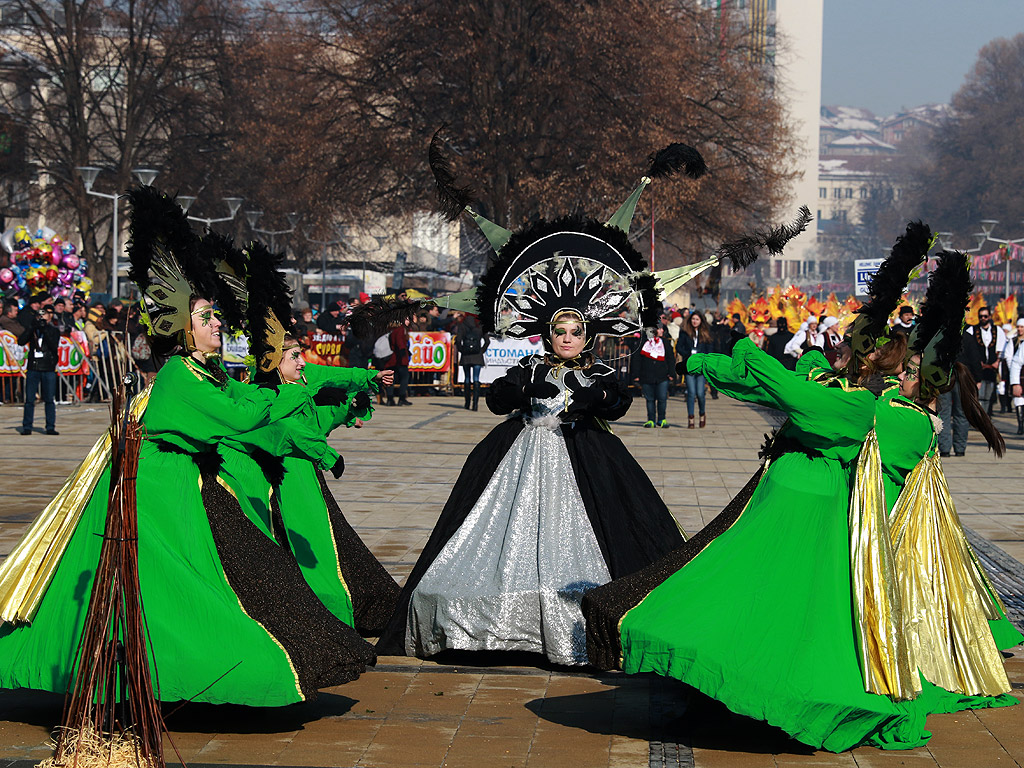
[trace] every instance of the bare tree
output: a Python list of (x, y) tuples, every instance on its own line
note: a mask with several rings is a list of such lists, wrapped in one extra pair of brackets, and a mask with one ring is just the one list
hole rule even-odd
[[(500, 223), (515, 225), (532, 217), (579, 211), (599, 217), (613, 212), (645, 169), (646, 155), (674, 141), (690, 142), (703, 152), (712, 171), (704, 180), (679, 179), (659, 186), (654, 197), (656, 218), (672, 225), (658, 230), (674, 239), (678, 264), (697, 254), (705, 242), (717, 241), (775, 213), (790, 174), (785, 160), (789, 142), (781, 111), (742, 31), (687, 2), (632, 0), (616, 3), (577, 3), (566, 0), (383, 0), (372, 5), (348, 0), (309, 0), (317, 46), (310, 46), (312, 70), (322, 86), (320, 103), (336, 105), (331, 141), (336, 149), (334, 198), (353, 208), (387, 213), (431, 206), (433, 184), (426, 166), (426, 148), (432, 133), (443, 123), (460, 177), (475, 189), (478, 210)], [(651, 211), (649, 201), (637, 216), (642, 227)]]
[(953, 115), (936, 130), (915, 173), (915, 192), (922, 213), (935, 229), (953, 231), (958, 237), (957, 247), (969, 247), (968, 234), (977, 231), (981, 218), (993, 218), (1011, 224), (1024, 220), (1024, 187), (1018, 181), (1024, 174), (1024, 154), (1020, 145), (1024, 130), (1024, 33), (1009, 39), (996, 39), (981, 49), (976, 63), (952, 101)]
[(7, 77), (0, 93), (0, 106), (23, 133), (29, 161), (40, 175), (41, 207), (64, 226), (77, 226), (83, 241), (83, 252), (92, 260), (94, 281), (102, 287), (109, 278), (112, 205), (87, 195), (76, 167), (96, 166), (109, 170), (97, 182), (97, 189), (112, 193), (124, 191), (132, 182), (132, 168), (153, 167), (163, 171), (161, 183), (171, 189), (188, 182), (201, 165), (202, 154), (221, 129), (216, 105), (223, 99), (223, 84), (216, 62), (230, 36), (230, 25), (239, 12), (225, 2), (198, 0), (64, 0), (56, 4), (34, 0), (12, 0), (5, 8), (5, 18), (15, 20), (6, 30), (3, 62)]

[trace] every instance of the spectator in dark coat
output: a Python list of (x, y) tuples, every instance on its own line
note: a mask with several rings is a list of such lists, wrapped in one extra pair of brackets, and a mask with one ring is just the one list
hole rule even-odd
[(790, 370), (794, 370), (796, 365), (796, 358), (784, 353), (785, 346), (792, 339), (794, 335), (788, 328), (788, 324), (785, 317), (779, 317), (776, 321), (776, 333), (768, 337), (766, 342), (765, 351), (770, 355), (779, 361)]
[(18, 338), (19, 344), (28, 346), (27, 355), (27, 368), (25, 382), (25, 398), (21, 434), (27, 435), (32, 434), (36, 394), (40, 391), (45, 407), (45, 432), (49, 435), (56, 435), (55, 422), (56, 370), (60, 337), (60, 331), (54, 321), (54, 310), (52, 305), (42, 307), (30, 326), (26, 328)]
[(341, 308), (339, 302), (333, 302), (327, 306), (327, 311), (322, 313), (317, 317), (316, 326), (320, 331), (337, 336), (344, 336), (343, 328), (345, 321), (341, 314)]
[(708, 353), (714, 351), (711, 334), (700, 313), (692, 313), (684, 325), (676, 349), (681, 361), (677, 366), (677, 371), (685, 375), (687, 394), (688, 428), (695, 428), (694, 401), (699, 405), (700, 427), (704, 428), (706, 424), (705, 378), (702, 374), (693, 375), (685, 373), (688, 357), (695, 353)]
[(480, 374), (484, 363), (484, 354), (489, 343), (488, 337), (484, 334), (477, 317), (471, 314), (466, 314), (454, 327), (454, 331), (459, 358), (463, 373), (463, 385), (466, 409), (478, 410), (478, 404), (480, 393)]
[(651, 428), (656, 427), (666, 428), (670, 425), (667, 420), (667, 403), (669, 382), (675, 378), (675, 356), (666, 336), (664, 327), (660, 326), (656, 329), (654, 338), (647, 339), (636, 354), (634, 364), (635, 380), (639, 382), (647, 407), (647, 420), (643, 427)]

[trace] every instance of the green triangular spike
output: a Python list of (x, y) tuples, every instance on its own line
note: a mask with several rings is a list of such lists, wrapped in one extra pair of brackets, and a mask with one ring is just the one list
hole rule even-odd
[(651, 178), (644, 176), (638, 186), (610, 219), (606, 222), (608, 226), (616, 228), (628, 234), (631, 222), (634, 215), (635, 209), (641, 195), (646, 186), (651, 182)]
[(505, 245), (512, 236), (512, 232), (498, 225), (473, 211), (471, 208), (467, 207), (466, 210), (473, 218), (489, 242), (496, 253), (500, 253), (501, 248)]
[(444, 308), (476, 314), (478, 310), (476, 304), (476, 295), (477, 289), (474, 288), (456, 293), (436, 297), (432, 302), (438, 306)]

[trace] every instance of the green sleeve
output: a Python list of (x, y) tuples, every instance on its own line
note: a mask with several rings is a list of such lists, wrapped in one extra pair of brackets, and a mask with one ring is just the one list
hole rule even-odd
[(339, 458), (339, 453), (327, 443), (325, 436), (316, 428), (315, 423), (309, 417), (295, 416), (277, 421), (256, 429), (223, 440), (223, 444), (240, 451), (251, 454), (254, 449), (261, 450), (280, 458), (291, 457), (304, 458), (314, 462), (322, 469), (327, 470), (331, 469)]
[(789, 415), (791, 424), (800, 431), (815, 435), (826, 442), (839, 441), (862, 441), (871, 428), (873, 422), (875, 397), (869, 392), (861, 389), (847, 390), (839, 382), (834, 386), (824, 386), (790, 370), (747, 340), (740, 340), (735, 346), (733, 352), (733, 365), (741, 368), (743, 376), (753, 378), (765, 393), (777, 403), (776, 407)]
[(807, 377), (824, 372), (828, 372), (834, 370), (822, 352), (816, 349), (806, 351), (797, 361), (795, 368), (796, 372)]
[(378, 384), (373, 378), (378, 372), (372, 370), (357, 368), (307, 364), (302, 372), (308, 386), (315, 392), (324, 386), (339, 387), (353, 394), (361, 391), (378, 391)]
[(699, 374), (704, 376), (717, 390), (735, 399), (772, 408), (779, 408), (775, 401), (761, 389), (757, 381), (745, 373), (742, 366), (736, 366), (730, 355), (697, 353), (690, 355), (687, 361), (687, 373), (693, 375)]

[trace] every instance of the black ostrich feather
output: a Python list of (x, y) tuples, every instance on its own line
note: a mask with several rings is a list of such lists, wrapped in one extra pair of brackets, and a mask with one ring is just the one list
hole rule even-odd
[(707, 166), (701, 154), (694, 148), (682, 143), (673, 143), (648, 157), (651, 163), (647, 175), (652, 179), (666, 177), (682, 170), (691, 178), (696, 179), (704, 175), (707, 171)]
[(291, 291), (281, 269), (284, 259), (283, 254), (274, 254), (260, 241), (252, 241), (244, 248), (248, 257), (245, 275), (245, 281), (248, 297), (245, 328), (249, 342), (249, 349), (258, 364), (265, 355), (274, 351), (267, 341), (269, 328), (268, 315), (272, 312), (287, 333), (293, 329), (295, 322), (291, 312)]
[(963, 253), (956, 251), (942, 251), (937, 256), (937, 266), (930, 276), (927, 290), (918, 322), (910, 337), (910, 349), (920, 355), (939, 332), (943, 332), (943, 337), (935, 347), (938, 366), (949, 371), (960, 353), (964, 320), (973, 285), (969, 273), (968, 259)]
[(126, 246), (130, 265), (128, 276), (143, 292), (151, 286), (151, 269), (154, 258), (164, 251), (172, 254), (196, 294), (205, 298), (215, 298), (217, 293), (212, 265), (200, 256), (198, 248), (199, 238), (193, 231), (184, 212), (173, 199), (151, 186), (139, 186), (126, 193), (129, 209), (129, 238)]
[(889, 257), (885, 259), (869, 282), (867, 288), (870, 297), (858, 311), (869, 319), (868, 334), (877, 339), (885, 330), (890, 316), (898, 306), (912, 271), (925, 260), (932, 240), (932, 235), (929, 226), (918, 221), (908, 223), (905, 234), (897, 238)]
[[(198, 239), (196, 248), (200, 258), (216, 270), (216, 282), (213, 288), (215, 293), (209, 296), (210, 300), (216, 303), (221, 312), (224, 325), (231, 330), (240, 330), (246, 327), (246, 287), (244, 283), (246, 268), (245, 255), (235, 246), (231, 238), (212, 231), (208, 231)], [(230, 270), (224, 270), (223, 265), (227, 266)]]
[(401, 300), (394, 296), (377, 295), (368, 302), (359, 305), (352, 310), (347, 320), (354, 334), (359, 338), (369, 340), (375, 339), (394, 326), (403, 324), (406, 319), (412, 317), (424, 306), (424, 302), (417, 300)]
[[(571, 216), (550, 220), (540, 220), (514, 233), (482, 276), (476, 294), (477, 313), (484, 331), (488, 333), (495, 333), (495, 319), (494, 308), (502, 290), (501, 282), (506, 272), (516, 258), (529, 246), (541, 238), (560, 232), (580, 232), (592, 235), (606, 242), (622, 255), (635, 276), (631, 278), (634, 287), (647, 268), (645, 260), (628, 239), (627, 235), (619, 229), (594, 220), (577, 216)], [(657, 304), (657, 290), (652, 287), (641, 291), (641, 301), (645, 308)]]
[(448, 221), (455, 221), (461, 214), (473, 201), (472, 189), (468, 186), (462, 187), (458, 186), (450, 161), (445, 155), (442, 148), (441, 132), (447, 126), (443, 125), (433, 136), (429, 146), (428, 157), (429, 166), (435, 178), (437, 198), (442, 216)]
[(744, 269), (756, 261), (762, 250), (767, 250), (770, 256), (780, 255), (788, 242), (804, 231), (813, 219), (807, 206), (800, 206), (798, 215), (792, 223), (779, 225), (766, 231), (759, 231), (722, 244), (716, 252), (720, 260), (728, 259), (734, 270)]

